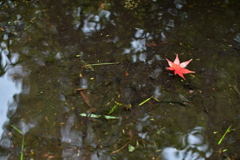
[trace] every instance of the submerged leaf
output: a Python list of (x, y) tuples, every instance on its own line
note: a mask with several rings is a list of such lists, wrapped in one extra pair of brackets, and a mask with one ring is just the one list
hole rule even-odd
[(129, 152), (133, 152), (135, 149), (135, 147), (130, 144), (128, 146), (128, 150)]
[(102, 117), (106, 119), (119, 119), (119, 117), (105, 115), (101, 115), (91, 114), (81, 113), (80, 116), (94, 118), (101, 118)]
[(100, 118), (101, 116), (102, 115), (91, 114), (81, 113), (80, 116), (94, 118)]
[(181, 101), (185, 102), (189, 102), (190, 101), (181, 94), (179, 94), (179, 97)]
[(114, 112), (118, 107), (118, 105), (114, 105), (111, 109), (108, 114), (110, 114)]
[(152, 73), (148, 76), (153, 79), (157, 79), (162, 71), (162, 69), (160, 68), (158, 68), (154, 70), (153, 73)]
[(80, 94), (85, 103), (90, 107), (91, 107), (90, 101), (88, 97), (86, 96), (82, 90), (80, 90)]

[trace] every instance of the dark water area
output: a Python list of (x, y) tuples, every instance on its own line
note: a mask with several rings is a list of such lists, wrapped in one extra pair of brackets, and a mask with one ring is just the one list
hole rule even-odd
[[(44, 159), (85, 160), (146, 159), (155, 160), (240, 160), (240, 137), (239, 132), (240, 122), (240, 67), (239, 63), (240, 55), (240, 1), (231, 1), (227, 0), (215, 1), (157, 0), (112, 0), (100, 1), (94, 0), (64, 1), (48, 0), (18, 1), (0, 1), (0, 61), (0, 160), (14, 160), (19, 159), (40, 160)], [(196, 73), (184, 74), (185, 80), (167, 69), (168, 65), (167, 59), (174, 61), (177, 53), (181, 62), (193, 59), (186, 68)]]

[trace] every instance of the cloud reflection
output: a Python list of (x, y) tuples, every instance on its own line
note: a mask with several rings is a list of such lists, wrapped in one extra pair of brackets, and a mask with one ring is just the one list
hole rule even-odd
[(204, 135), (204, 128), (202, 127), (195, 127), (193, 130), (188, 133), (181, 136), (180, 137), (179, 139), (181, 143), (180, 145), (183, 147), (180, 147), (185, 149), (176, 148), (172, 147), (168, 147), (164, 148), (161, 154), (163, 160), (194, 160), (192, 159), (204, 160), (212, 155), (213, 151), (209, 146), (209, 144), (205, 136)]
[[(71, 115), (68, 119), (66, 123), (66, 125), (61, 128), (61, 134), (62, 138), (61, 139), (63, 148), (62, 153), (62, 155), (64, 158), (79, 159), (79, 158), (81, 154), (79, 148), (82, 148), (82, 132), (78, 131), (77, 131), (73, 128), (75, 115)], [(74, 146), (76, 147), (73, 147)]]

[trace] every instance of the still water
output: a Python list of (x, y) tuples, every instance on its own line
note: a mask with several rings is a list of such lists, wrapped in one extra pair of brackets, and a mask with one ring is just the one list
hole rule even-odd
[[(115, 0), (98, 1), (94, 0), (64, 1), (51, 0), (15, 1), (0, 1), (0, 49), (1, 53), (0, 80), (0, 160), (8, 159), (13, 160), (22, 158), (31, 160), (48, 159), (78, 160), (79, 159), (104, 160), (125, 159), (178, 160), (239, 159), (239, 110), (240, 94), (239, 87), (240, 30), (239, 13), (240, 3), (236, 1), (213, 1), (209, 2), (178, 0)], [(187, 68), (196, 73), (184, 74), (185, 80), (166, 69), (168, 65), (166, 58), (173, 61), (177, 53), (181, 62), (193, 59)], [(225, 131), (230, 127), (229, 133)]]

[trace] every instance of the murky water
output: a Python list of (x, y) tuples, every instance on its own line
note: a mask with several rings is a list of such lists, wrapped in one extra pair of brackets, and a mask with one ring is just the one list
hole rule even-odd
[[(59, 159), (70, 160), (87, 159), (96, 160), (133, 159), (170, 160), (239, 159), (239, 103), (240, 90), (239, 82), (240, 35), (239, 16), (240, 1), (233, 1), (190, 2), (182, 0), (165, 1), (159, 0), (120, 0), (95, 1), (88, 0), (76, 1), (35, 0), (37, 1), (0, 1), (0, 49), (1, 53), (0, 82), (0, 126), (0, 159), (31, 159)], [(166, 58), (173, 61), (177, 53), (181, 62), (193, 59), (187, 68), (196, 72), (185, 75), (186, 81), (166, 69), (168, 65)], [(230, 126), (230, 131), (220, 140)]]

